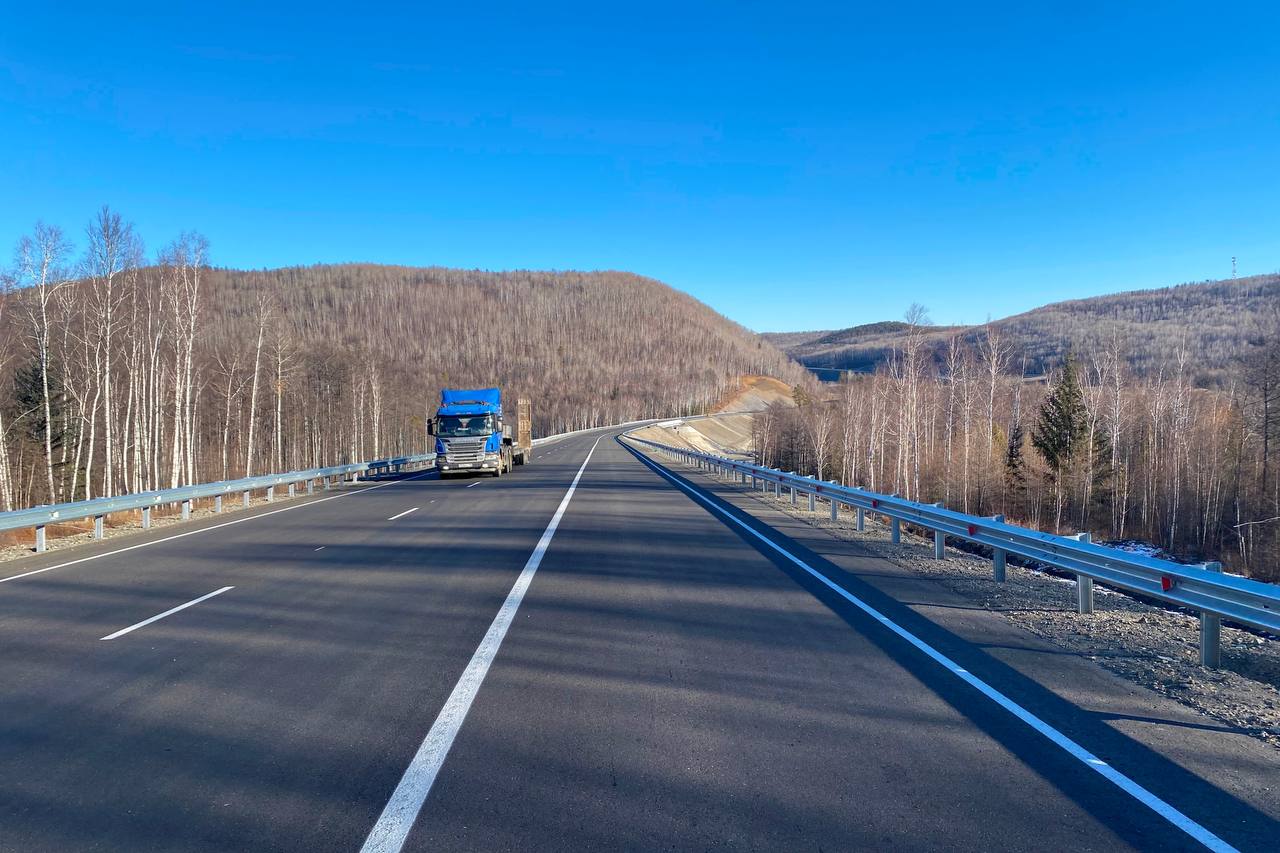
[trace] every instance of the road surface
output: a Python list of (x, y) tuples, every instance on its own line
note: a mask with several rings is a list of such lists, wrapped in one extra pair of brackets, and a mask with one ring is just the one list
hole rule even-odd
[[(540, 447), (532, 464), (500, 479), (440, 481), (430, 474), (3, 564), (0, 587), (0, 850), (503, 850), (1204, 849), (1191, 833), (1140, 802), (804, 571), (783, 550), (805, 561), (1113, 766), (1223, 844), (1256, 851), (1280, 847), (1276, 802), (1274, 750), (1214, 726), (993, 619), (948, 604), (944, 594), (843, 544), (777, 522), (777, 532), (741, 512), (727, 488), (714, 512), (603, 431)], [(710, 482), (684, 471), (687, 487), (717, 491)]]

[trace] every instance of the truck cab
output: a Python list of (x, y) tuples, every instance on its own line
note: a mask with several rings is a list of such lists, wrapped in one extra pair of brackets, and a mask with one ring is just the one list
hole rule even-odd
[(517, 406), (517, 436), (513, 438), (511, 428), (504, 421), (500, 388), (480, 389), (443, 389), (441, 395), (441, 403), (428, 429), (435, 438), (436, 468), (442, 477), (463, 474), (485, 473), (498, 477), (527, 460), (531, 442), (528, 437), (528, 400), (519, 400)]

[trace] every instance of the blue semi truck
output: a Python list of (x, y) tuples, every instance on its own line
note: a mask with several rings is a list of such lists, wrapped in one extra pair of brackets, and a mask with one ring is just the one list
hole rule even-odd
[(504, 420), (500, 388), (479, 389), (442, 389), (441, 404), (428, 426), (428, 432), (435, 437), (436, 468), (442, 477), (485, 473), (497, 478), (531, 459), (531, 414), (529, 400), (517, 399), (515, 428)]

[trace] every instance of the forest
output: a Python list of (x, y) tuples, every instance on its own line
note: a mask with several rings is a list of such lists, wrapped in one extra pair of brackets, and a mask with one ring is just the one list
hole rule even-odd
[(715, 402), (745, 374), (767, 374), (803, 384), (805, 371), (769, 344), (690, 297), (654, 280), (619, 272), (497, 272), (356, 264), (239, 272), (213, 266), (207, 239), (189, 231), (149, 256), (137, 232), (120, 214), (104, 207), (77, 238), (57, 227), (40, 224), (19, 241), (0, 293), (0, 508), (8, 509), (424, 451), (426, 417), (434, 410), (441, 386), (501, 386), (509, 397), (528, 396), (533, 402), (535, 436), (649, 417), (697, 413)]
[(1177, 347), (1162, 370), (1137, 376), (1131, 366), (1131, 342), (1120, 324), (1098, 319), (1097, 347), (1067, 354), (1042, 377), (1030, 378), (1016, 338), (994, 324), (977, 335), (952, 334), (940, 359), (935, 358), (927, 314), (917, 306), (909, 312), (899, 347), (871, 374), (855, 374), (815, 395), (798, 389), (795, 407), (777, 405), (756, 418), (754, 443), (765, 464), (982, 515), (1002, 514), (1011, 522), (1060, 533), (1090, 532), (1096, 541), (1137, 539), (1157, 545), (1183, 560), (1221, 561), (1227, 569), (1274, 581), (1280, 576), (1280, 300), (1241, 320), (1241, 348), (1223, 362), (1221, 383), (1212, 389), (1194, 386), (1196, 352)]

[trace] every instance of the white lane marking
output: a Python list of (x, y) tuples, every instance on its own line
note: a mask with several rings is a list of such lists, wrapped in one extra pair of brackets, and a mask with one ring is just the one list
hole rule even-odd
[(361, 853), (399, 853), (407, 838), (506, 634), (566, 510), (599, 440), (597, 439), (578, 471), (552, 518), (453, 690), (420, 746), (363, 845)]
[(102, 641), (112, 640), (178, 612), (233, 589), (235, 586), (226, 586), (192, 600), (101, 638)]
[(470, 488), (479, 485), (479, 481), (477, 481), (467, 485), (465, 488)]
[(652, 461), (637, 453), (637, 457), (654, 470), (719, 515), (739, 526), (849, 602), (876, 620), (1072, 756), (1209, 849), (1223, 853), (1239, 853), (1235, 848), (1065, 735), (1018, 704), (990, 685), (962, 668), (943, 654), (777, 544), (680, 481)]
[(388, 519), (388, 521), (393, 521), (403, 517), (416, 511), (420, 508), (416, 507), (413, 507), (409, 509), (393, 516)]
[(285, 512), (312, 506), (329, 501), (352, 496), (426, 476), (426, 472), (399, 480), (387, 482), (354, 491), (348, 491), (328, 497), (308, 501), (279, 509), (248, 516), (203, 528), (98, 554), (88, 556), (40, 569), (0, 578), (0, 584), (74, 565), (120, 554), (142, 548), (212, 531), (236, 524), (259, 519)]
[(326, 549), (324, 548), (328, 546), (321, 546), (313, 550), (317, 552)]

